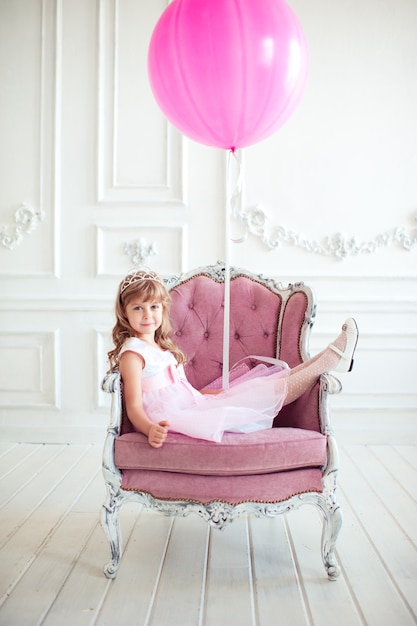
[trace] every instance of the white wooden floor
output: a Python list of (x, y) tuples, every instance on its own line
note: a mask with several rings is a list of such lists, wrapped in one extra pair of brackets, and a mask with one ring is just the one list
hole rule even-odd
[(100, 466), (100, 446), (72, 445), (4, 444), (0, 445), (0, 625), (5, 626), (44, 624), (54, 626), (112, 625), (193, 626), (261, 626), (286, 625), (351, 626), (361, 625), (400, 626), (417, 624), (417, 448), (413, 446), (373, 446), (347, 445), (342, 449), (339, 499), (344, 511), (344, 523), (338, 543), (338, 557), (343, 571), (337, 583), (326, 579), (319, 552), (321, 522), (317, 510), (308, 506), (287, 516), (270, 520), (242, 519), (221, 532), (208, 526), (196, 516), (173, 520), (126, 505), (122, 516), (126, 548), (117, 579), (108, 582), (101, 570), (110, 553), (99, 520), (99, 510), (104, 497)]

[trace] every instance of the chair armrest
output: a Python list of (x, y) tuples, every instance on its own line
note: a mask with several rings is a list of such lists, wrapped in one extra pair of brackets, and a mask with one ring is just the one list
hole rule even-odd
[(336, 486), (336, 481), (339, 465), (339, 456), (338, 449), (330, 419), (330, 415), (328, 397), (341, 392), (342, 388), (342, 384), (337, 378), (330, 374), (326, 373), (320, 377), (319, 411), (321, 432), (327, 436), (327, 465), (323, 468), (326, 487), (326, 489), (330, 489), (330, 493), (333, 493)]
[(101, 387), (103, 391), (112, 394), (111, 401), (110, 420), (104, 445), (102, 460), (102, 470), (104, 479), (108, 489), (108, 495), (104, 506), (105, 510), (111, 511), (114, 506), (113, 496), (118, 493), (120, 488), (122, 475), (120, 470), (115, 466), (114, 459), (114, 444), (116, 437), (120, 436), (122, 421), (121, 377), (119, 371), (112, 371), (104, 377)]
[(342, 384), (339, 379), (331, 374), (322, 374), (320, 378), (319, 414), (320, 418), (320, 429), (323, 435), (333, 435), (333, 429), (330, 420), (329, 399), (329, 395), (333, 395), (342, 392)]
[(113, 370), (104, 376), (101, 386), (102, 390), (108, 393), (113, 393), (115, 390), (118, 383), (120, 387), (120, 374), (118, 370)]
[(326, 435), (333, 435), (333, 430), (331, 424), (330, 418), (329, 401), (328, 396), (340, 393), (342, 389), (342, 384), (337, 378), (330, 374), (326, 373), (321, 375), (320, 380), (319, 408), (320, 426), (321, 432)]
[(333, 375), (328, 373), (326, 373), (321, 375), (321, 380), (322, 384), (326, 386), (327, 393), (331, 395), (337, 394), (342, 391), (342, 385), (339, 379)]
[(108, 427), (108, 432), (113, 432), (114, 436), (118, 436), (120, 434), (122, 419), (121, 383), (120, 373), (117, 371), (112, 371), (104, 377), (101, 387), (103, 391), (112, 394), (111, 402), (110, 419)]

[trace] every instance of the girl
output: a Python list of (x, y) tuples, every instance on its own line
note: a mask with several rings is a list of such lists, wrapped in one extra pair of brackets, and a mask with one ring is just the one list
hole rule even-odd
[(270, 427), (281, 407), (297, 399), (326, 371), (346, 372), (351, 369), (358, 336), (357, 323), (350, 317), (344, 324), (341, 332), (334, 342), (316, 356), (290, 370), (287, 364), (281, 361), (269, 367), (260, 364), (231, 383), (228, 389), (221, 391), (216, 395), (207, 395), (194, 389), (186, 379), (183, 366), (186, 360), (183, 353), (170, 337), (171, 327), (169, 320), (170, 295), (162, 279), (151, 270), (137, 270), (128, 274), (119, 285), (116, 303), (116, 322), (112, 334), (115, 348), (108, 353), (111, 369), (118, 368), (123, 381), (126, 411), (135, 429), (146, 435), (151, 446), (158, 448), (163, 445), (169, 429), (197, 438), (220, 441), (224, 431), (249, 432)]

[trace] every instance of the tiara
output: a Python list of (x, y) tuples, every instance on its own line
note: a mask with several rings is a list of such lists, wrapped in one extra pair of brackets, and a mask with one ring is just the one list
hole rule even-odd
[(144, 281), (148, 280), (157, 282), (164, 286), (164, 282), (160, 276), (155, 272), (147, 268), (142, 268), (144, 269), (132, 270), (127, 274), (120, 287), (120, 294), (122, 294), (126, 288), (135, 283), (140, 281)]

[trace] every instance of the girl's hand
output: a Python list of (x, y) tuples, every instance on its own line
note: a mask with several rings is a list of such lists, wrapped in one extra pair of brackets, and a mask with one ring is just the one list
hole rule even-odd
[(151, 446), (157, 448), (161, 447), (165, 441), (166, 437), (167, 437), (168, 429), (170, 425), (168, 421), (163, 421), (152, 425), (149, 431), (148, 436), (148, 441)]

